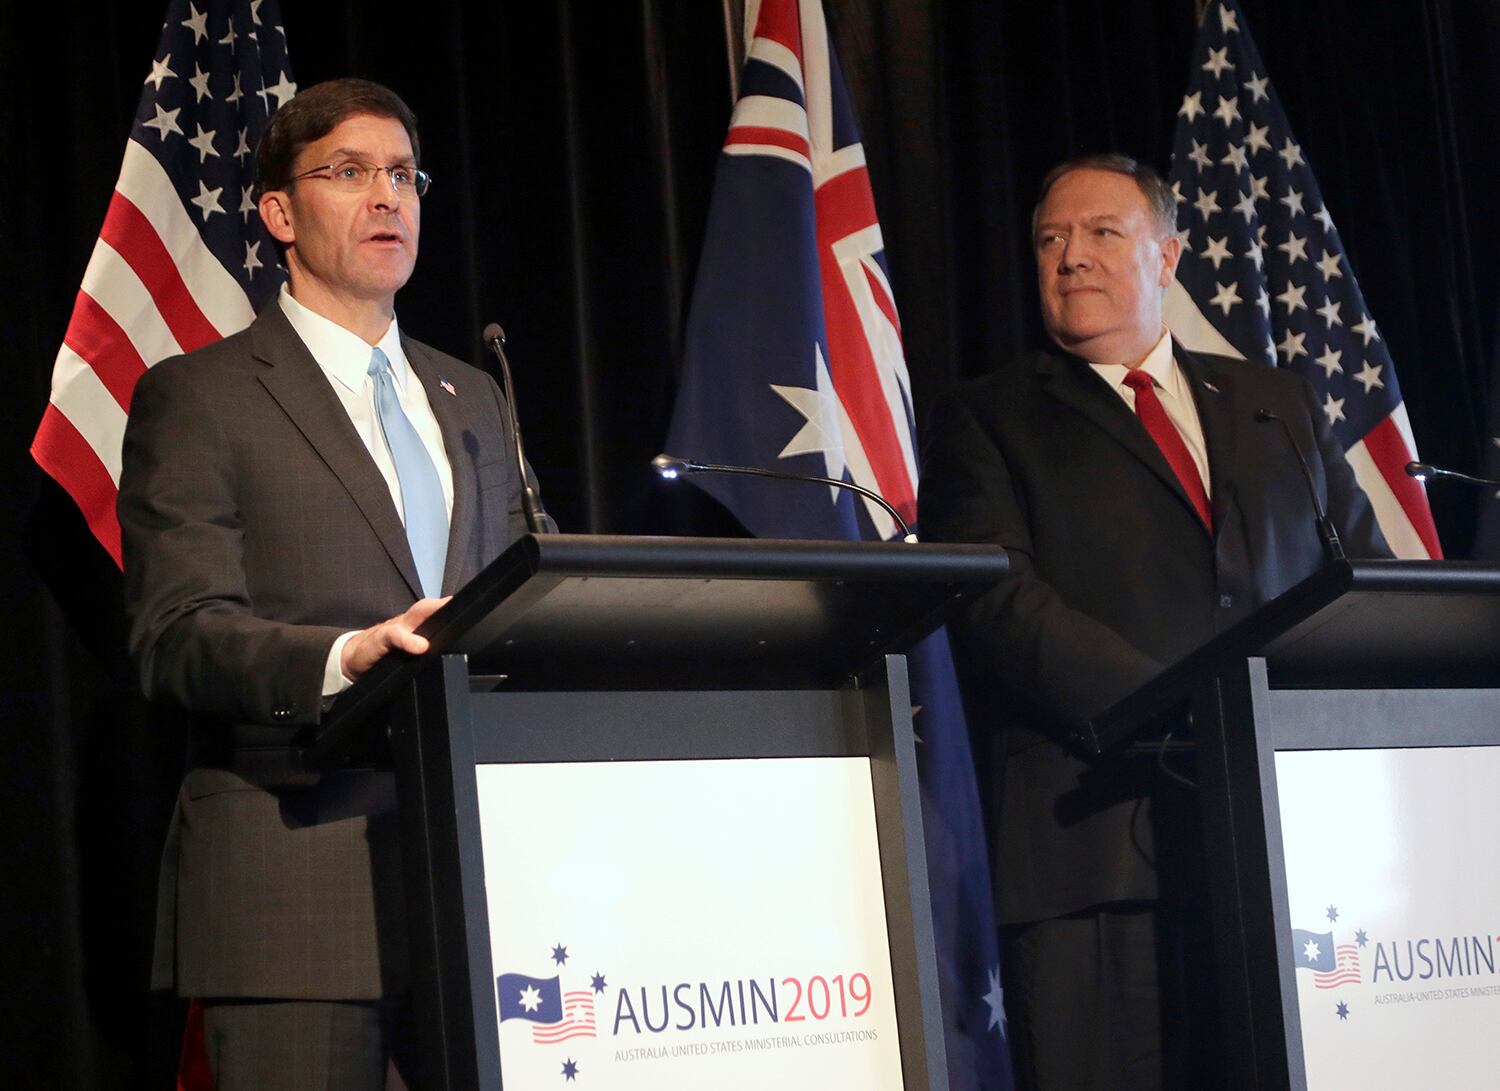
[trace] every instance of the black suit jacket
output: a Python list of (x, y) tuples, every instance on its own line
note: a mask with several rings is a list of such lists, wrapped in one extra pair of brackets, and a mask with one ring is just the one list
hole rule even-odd
[(1150, 825), (1133, 772), (1123, 763), (1079, 780), (1087, 765), (1063, 746), (1064, 726), (1087, 718), (1318, 568), (1324, 559), (1298, 463), (1278, 425), (1254, 420), (1256, 409), (1266, 408), (1286, 419), (1311, 463), (1317, 486), (1351, 556), (1389, 555), (1368, 504), (1306, 381), (1292, 373), (1236, 360), (1192, 354), (1173, 346), (1195, 398), (1208, 450), (1214, 530), (1205, 528), (1159, 449), (1120, 397), (1081, 359), (1037, 352), (949, 393), (934, 406), (925, 435), (919, 511), (925, 540), (994, 543), (1011, 551), (1013, 574), (974, 604), (953, 630), (997, 855), (997, 899), (1003, 921), (1043, 920), (1109, 901), (1155, 897)]
[[(291, 750), (320, 718), (324, 665), (336, 636), (400, 614), (421, 592), (404, 530), (385, 482), (326, 378), (277, 305), (271, 304), (248, 329), (202, 350), (157, 364), (136, 385), (125, 440), (119, 502), (131, 647), (147, 697), (177, 703), (195, 714), (193, 767), (184, 782), (164, 863), (154, 982), (188, 995), (371, 999), (401, 988), (406, 978), (404, 914), (390, 774), (358, 771), (309, 776), (296, 773)], [(454, 495), (444, 592), (461, 587), (525, 528), (504, 408), (497, 386), (486, 374), (411, 339), (402, 344), (436, 416), (453, 472)]]

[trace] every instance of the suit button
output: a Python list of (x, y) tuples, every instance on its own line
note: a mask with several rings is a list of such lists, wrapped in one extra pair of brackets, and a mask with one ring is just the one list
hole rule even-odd
[(294, 714), (295, 710), (294, 706), (278, 706), (272, 710), (273, 719), (283, 721), (290, 719)]
[(1222, 594), (1219, 598), (1219, 607), (1227, 609), (1233, 607), (1233, 596), (1230, 594)]

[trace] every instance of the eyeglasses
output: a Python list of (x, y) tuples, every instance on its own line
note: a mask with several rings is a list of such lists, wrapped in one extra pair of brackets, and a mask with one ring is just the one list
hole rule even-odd
[(400, 197), (420, 197), (426, 193), (431, 183), (431, 176), (422, 170), (406, 165), (379, 166), (358, 160), (345, 160), (338, 163), (313, 168), (292, 178), (292, 182), (315, 177), (332, 182), (338, 190), (350, 192), (366, 191), (378, 173), (384, 172), (388, 177), (393, 190)]

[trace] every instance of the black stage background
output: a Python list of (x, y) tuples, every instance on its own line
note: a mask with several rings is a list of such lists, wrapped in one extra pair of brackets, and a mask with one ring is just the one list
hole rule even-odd
[[(634, 3), (282, 0), (293, 66), (301, 85), (348, 73), (394, 85), (417, 109), (435, 189), (424, 203), (423, 258), (399, 305), (403, 326), (446, 350), (477, 361), (481, 326), (497, 318), (507, 326), (531, 452), (550, 509), (567, 530), (629, 533), (682, 526), (680, 514), (653, 493), (646, 462), (662, 444), (674, 391), (674, 370), (713, 173), (730, 106), (723, 9), (712, 0), (638, 0)], [(0, 1020), (0, 1071), (16, 1086), (100, 1088), (171, 1085), (178, 1009), (144, 994), (156, 852), (179, 771), (181, 729), (137, 704), (122, 656), (117, 577), (71, 507), (26, 455), (76, 290), (104, 213), (165, 7), (164, 0), (98, 4), (0, 2), (0, 281), (7, 394), (0, 401), (0, 604), (12, 630), (0, 668), (7, 856), (0, 896), (0, 955), (7, 970)], [(1071, 153), (1119, 148), (1164, 167), (1191, 56), (1194, 0), (828, 0), (828, 12), (862, 124), (920, 414), (935, 393), (1040, 337), (1026, 229), (1035, 186), (1047, 166)], [(1474, 470), (1494, 331), (1500, 220), (1491, 192), (1500, 169), (1500, 7), (1491, 0), (1242, 0), (1246, 15), (1392, 352), (1423, 456)], [(1465, 556), (1474, 526), (1469, 497), (1434, 495), (1448, 555)]]

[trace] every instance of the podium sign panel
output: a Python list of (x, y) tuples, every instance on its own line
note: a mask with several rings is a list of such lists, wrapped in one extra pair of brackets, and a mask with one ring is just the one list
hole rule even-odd
[(627, 1091), (701, 1087), (817, 1091), (838, 1085), (880, 1091), (903, 1086), (870, 761), (863, 757), (486, 764), (476, 768), (501, 1066), (505, 1087), (546, 1086), (570, 1072), (590, 1086)]
[[(1500, 869), (1493, 843), (1500, 825), (1500, 745), (1278, 752), (1275, 761), (1291, 941), (1280, 957), (1283, 982), (1292, 984), (1299, 1016), (1307, 1088), (1493, 1088), (1500, 1058)], [(1432, 725), (1421, 722), (1409, 724), (1411, 737), (1420, 738)]]

